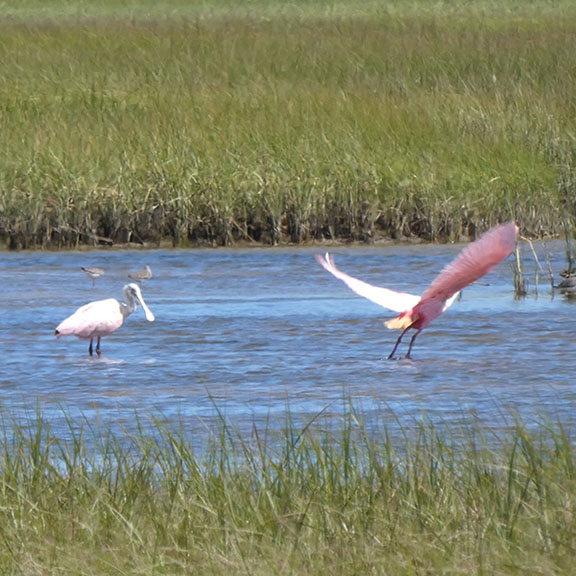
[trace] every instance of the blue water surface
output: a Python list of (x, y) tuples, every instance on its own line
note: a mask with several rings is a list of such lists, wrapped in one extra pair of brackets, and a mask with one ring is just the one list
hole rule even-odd
[[(368, 425), (388, 419), (392, 425), (407, 425), (423, 417), (450, 425), (473, 419), (485, 426), (498, 428), (513, 413), (528, 423), (546, 418), (573, 425), (576, 395), (575, 304), (551, 290), (546, 270), (539, 269), (527, 246), (521, 246), (530, 288), (527, 298), (515, 299), (511, 257), (484, 278), (490, 285), (471, 285), (453, 307), (418, 336), (411, 360), (386, 360), (398, 334), (385, 328), (383, 322), (395, 315), (356, 295), (320, 267), (314, 259), (320, 248), (179, 250), (115, 250), (64, 252), (21, 252), (0, 254), (2, 289), (0, 296), (0, 395), (2, 412), (16, 419), (39, 411), (59, 435), (70, 433), (70, 420), (79, 419), (91, 425), (106, 423), (129, 431), (152, 418), (197, 430), (199, 440), (223, 418), (241, 430), (285, 425), (287, 413), (305, 423), (320, 413), (338, 416), (354, 406)], [(341, 269), (370, 283), (419, 294), (462, 246), (382, 246), (331, 249)], [(139, 307), (119, 331), (102, 340), (102, 357), (89, 357), (88, 342), (73, 337), (58, 339), (53, 334), (57, 324), (86, 302), (112, 297), (121, 298), (128, 273), (149, 264), (154, 277), (142, 286), (144, 298), (157, 319), (149, 324)], [(556, 275), (564, 267), (562, 243), (535, 246), (541, 259)], [(98, 266), (107, 271), (94, 285), (79, 267)]]

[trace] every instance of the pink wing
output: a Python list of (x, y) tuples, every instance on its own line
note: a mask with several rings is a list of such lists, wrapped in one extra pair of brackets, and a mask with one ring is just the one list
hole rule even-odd
[(324, 256), (320, 255), (316, 256), (317, 261), (329, 272), (334, 276), (345, 283), (349, 288), (359, 295), (387, 309), (400, 313), (411, 309), (420, 301), (420, 297), (406, 293), (398, 292), (381, 287), (377, 287), (350, 276), (340, 271), (335, 265), (331, 257), (328, 253)]
[(514, 222), (509, 222), (491, 229), (477, 240), (466, 247), (453, 262), (446, 266), (422, 295), (422, 304), (429, 299), (436, 299), (444, 301), (470, 284), (485, 275), (496, 265), (511, 254), (515, 247), (518, 231)]
[(124, 318), (121, 311), (119, 302), (114, 299), (108, 299), (90, 303), (81, 307), (73, 314), (60, 323), (56, 330), (58, 336), (76, 335), (80, 338), (91, 338), (95, 336), (103, 336), (115, 331), (122, 325)]

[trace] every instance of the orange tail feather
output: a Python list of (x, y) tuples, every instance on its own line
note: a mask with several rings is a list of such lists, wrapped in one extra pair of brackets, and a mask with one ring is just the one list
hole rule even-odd
[(412, 310), (403, 313), (395, 318), (385, 322), (386, 327), (390, 329), (401, 329), (405, 330), (414, 324), (418, 319), (416, 314), (412, 315)]

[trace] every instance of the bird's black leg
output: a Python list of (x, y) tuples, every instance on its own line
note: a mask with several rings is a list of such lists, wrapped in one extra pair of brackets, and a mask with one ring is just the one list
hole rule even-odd
[(403, 330), (396, 342), (396, 343), (388, 357), (388, 359), (392, 359), (398, 347), (407, 331), (410, 329), (410, 326)]
[(96, 351), (99, 357), (101, 355), (100, 346), (100, 342), (101, 338), (99, 335), (97, 338), (97, 342)]
[(411, 338), (407, 354), (406, 353), (406, 358), (411, 358), (410, 354), (411, 354), (412, 347), (417, 336), (420, 334), (421, 330), (417, 330), (415, 334)]
[(89, 347), (88, 352), (89, 350), (89, 355), (92, 356), (93, 354), (93, 338), (91, 338), (90, 341)]

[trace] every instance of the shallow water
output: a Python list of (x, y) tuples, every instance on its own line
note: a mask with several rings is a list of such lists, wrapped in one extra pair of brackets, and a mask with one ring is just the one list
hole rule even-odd
[[(222, 417), (239, 428), (284, 426), (287, 409), (293, 419), (306, 421), (321, 412), (337, 418), (352, 406), (371, 424), (409, 424), (422, 417), (450, 425), (475, 420), (496, 428), (516, 412), (528, 423), (544, 417), (572, 424), (576, 394), (574, 342), (574, 305), (544, 285), (520, 301), (513, 298), (511, 261), (502, 264), (485, 278), (489, 285), (471, 285), (456, 304), (417, 338), (412, 360), (386, 360), (398, 333), (387, 330), (382, 322), (394, 315), (357, 296), (319, 267), (314, 258), (319, 249), (237, 249), (233, 250), (115, 251), (48, 253), (1, 253), (0, 272), (2, 279), (0, 342), (2, 353), (0, 392), (4, 413), (18, 416), (39, 410), (58, 432), (65, 435), (76, 417), (90, 424), (105, 422), (129, 430), (151, 417), (182, 423), (201, 434)], [(369, 282), (419, 294), (461, 247), (449, 246), (338, 248), (332, 251), (340, 268)], [(128, 272), (141, 269), (149, 263), (155, 276), (143, 286), (144, 297), (157, 319), (148, 324), (140, 307), (118, 332), (102, 340), (102, 358), (87, 356), (88, 342), (71, 337), (56, 339), (53, 333), (57, 324), (87, 301), (121, 296)], [(563, 244), (540, 246), (551, 258), (556, 273), (563, 269)], [(93, 285), (80, 270), (81, 266), (102, 266), (107, 272)]]

